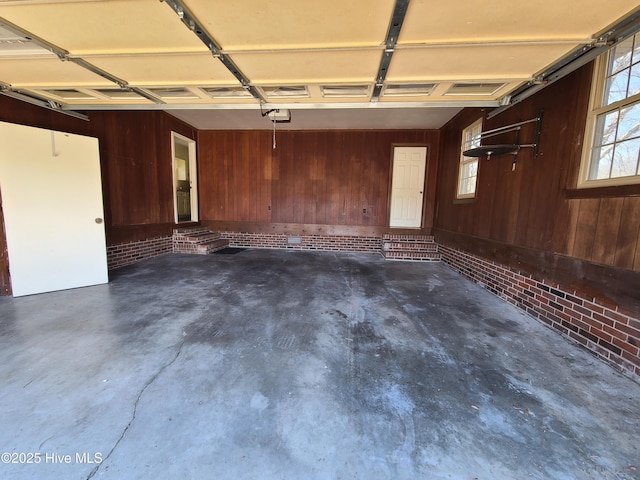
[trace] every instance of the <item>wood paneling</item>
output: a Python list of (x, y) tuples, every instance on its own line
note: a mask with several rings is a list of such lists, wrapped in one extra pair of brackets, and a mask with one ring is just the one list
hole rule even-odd
[(387, 226), (362, 226), (340, 225), (314, 224), (286, 223), (246, 222), (220, 221), (209, 221), (205, 220), (200, 223), (215, 231), (243, 232), (260, 233), (270, 233), (296, 235), (330, 235), (370, 237), (377, 236), (381, 237), (383, 233), (406, 234), (414, 234), (417, 232), (413, 229), (391, 229)]
[[(640, 191), (637, 186), (613, 188), (580, 190), (575, 189), (580, 162), (591, 82), (592, 66), (587, 65), (519, 104), (485, 122), (485, 130), (533, 118), (544, 108), (539, 157), (535, 158), (531, 149), (520, 150), (515, 172), (510, 171), (512, 156), (495, 157), (490, 160), (480, 159), (477, 196), (474, 201), (459, 203), (454, 201), (462, 129), (487, 112), (477, 109), (465, 109), (441, 130), (441, 154), (439, 165), (436, 228), (515, 246), (574, 257), (599, 264), (640, 271), (639, 246)], [(532, 142), (535, 124), (523, 126), (520, 138), (522, 143)], [(485, 143), (511, 143), (516, 139), (507, 135), (487, 139)]]
[(420, 144), (428, 146), (428, 183), (423, 220), (424, 230), (431, 229), (434, 215), (436, 170), (435, 159), (438, 152), (438, 131), (283, 131), (277, 133), (277, 149), (272, 149), (271, 131), (202, 131), (198, 133), (201, 219), (206, 222), (242, 222), (311, 225), (334, 225), (384, 227), (388, 225), (388, 199), (392, 149), (394, 145)]
[(103, 193), (105, 200), (105, 216), (107, 224), (107, 237), (109, 245), (113, 243), (110, 234), (110, 227), (174, 223), (171, 144), (171, 131), (175, 131), (187, 137), (195, 139), (195, 131), (173, 117), (163, 112), (142, 112), (90, 112), (91, 134), (99, 138), (103, 179)]
[(575, 290), (599, 299), (608, 305), (615, 304), (631, 312), (640, 312), (640, 275), (636, 272), (600, 264), (577, 258), (525, 247), (512, 245), (487, 239), (434, 228), (434, 233), (436, 241), (447, 245), (507, 266), (515, 270), (531, 275), (538, 280), (551, 280), (568, 290)]
[(39, 107), (8, 97), (4, 95), (0, 95), (0, 121), (2, 121), (35, 127), (67, 132), (82, 135), (90, 135), (90, 122), (73, 117), (47, 109)]

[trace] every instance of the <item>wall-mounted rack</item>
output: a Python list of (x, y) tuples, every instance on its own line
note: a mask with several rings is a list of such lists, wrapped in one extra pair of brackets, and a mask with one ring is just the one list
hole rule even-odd
[[(538, 156), (543, 114), (543, 110), (540, 110), (539, 115), (535, 118), (497, 128), (483, 132), (479, 135), (480, 139), (484, 139), (515, 131), (516, 135), (515, 143), (509, 144), (484, 145), (464, 151), (463, 155), (469, 157), (485, 157), (489, 159), (493, 156), (497, 156), (509, 154), (514, 154), (512, 170), (515, 170), (518, 152), (523, 148), (533, 148), (534, 158)], [(536, 129), (533, 143), (524, 144), (520, 143), (520, 131), (524, 125), (536, 122)]]

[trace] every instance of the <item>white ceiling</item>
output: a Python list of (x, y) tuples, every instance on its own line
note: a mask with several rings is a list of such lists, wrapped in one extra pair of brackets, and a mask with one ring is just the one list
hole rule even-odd
[[(386, 108), (350, 109), (301, 109), (291, 110), (291, 123), (277, 123), (276, 130), (338, 129), (438, 129), (462, 109), (459, 107), (442, 107), (438, 108)], [(272, 123), (268, 117), (262, 117), (260, 110), (234, 110), (230, 109), (208, 110), (170, 110), (170, 114), (199, 129), (206, 130), (249, 130), (272, 129)]]
[[(84, 111), (95, 109), (164, 109), (198, 128), (270, 128), (269, 121), (260, 115), (260, 96), (266, 108), (291, 108), (293, 121), (278, 128), (438, 128), (464, 106), (496, 106), (516, 88), (529, 82), (555, 62), (594, 40), (617, 22), (638, 10), (637, 0), (539, 0), (524, 2), (508, 0), (449, 0), (440, 3), (427, 0), (327, 0), (312, 3), (295, 0), (244, 0), (240, 2), (216, 0), (0, 0), (0, 85), (5, 91), (44, 100), (56, 109)], [(398, 15), (406, 6), (406, 16)]]

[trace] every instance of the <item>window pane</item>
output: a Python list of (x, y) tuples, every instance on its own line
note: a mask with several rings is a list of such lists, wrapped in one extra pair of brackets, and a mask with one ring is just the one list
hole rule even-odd
[(606, 68), (606, 72), (595, 72), (599, 79), (605, 73), (602, 104), (596, 105), (590, 116), (590, 120), (594, 126), (592, 148), (589, 154), (589, 160), (587, 180), (595, 181), (613, 179), (620, 179), (615, 182), (606, 182), (607, 185), (621, 184), (640, 181), (640, 102), (638, 98), (640, 94), (640, 31), (632, 37), (621, 42), (609, 52), (607, 64), (600, 63), (602, 69)]
[(638, 162), (638, 158), (640, 150), (640, 138), (616, 144), (613, 159), (613, 163), (611, 171), (611, 177), (619, 177), (635, 175), (637, 170)]
[(472, 162), (470, 163), (462, 164), (461, 167), (461, 175), (460, 173), (461, 178), (465, 179), (475, 174), (472, 169), (473, 165), (474, 167), (476, 162)]
[(640, 34), (637, 33), (634, 37), (635, 41), (633, 56), (633, 63), (635, 63), (640, 62)]
[(476, 176), (477, 174), (477, 170), (478, 162), (477, 160), (469, 164), (469, 176)]
[[(457, 196), (473, 197), (475, 193), (478, 167), (478, 158), (466, 157), (461, 154), (457, 182)], [(467, 127), (462, 131), (461, 146), (461, 153), (466, 150), (480, 146), (481, 140), (480, 136), (482, 132), (482, 119), (480, 119)]]
[(607, 145), (609, 146), (595, 147), (592, 152), (592, 155), (589, 178), (590, 180), (605, 179), (609, 178), (611, 168), (613, 149), (613, 145)]
[(617, 45), (614, 49), (613, 54), (611, 57), (611, 63), (609, 71), (609, 75), (613, 74), (622, 70), (628, 67), (631, 63), (631, 56), (633, 45), (633, 41), (634, 37), (630, 37)]
[(464, 195), (471, 194), (475, 192), (476, 180), (477, 176), (472, 176), (474, 177), (461, 178), (458, 192), (459, 195)]
[(640, 136), (640, 102), (620, 110), (618, 131), (615, 140), (620, 141)]
[(461, 195), (471, 194), (475, 192), (475, 187), (476, 183), (477, 173), (478, 160), (474, 158), (474, 160), (468, 163), (461, 164), (460, 169), (460, 176), (458, 194)]
[[(633, 65), (631, 70), (631, 74), (628, 91), (628, 96), (632, 96), (640, 93), (640, 62)], [(640, 57), (640, 50), (638, 54)]]
[(626, 69), (614, 75), (608, 79), (605, 95), (605, 105), (608, 105), (626, 98), (629, 75), (630, 70)]
[(480, 146), (480, 132), (467, 131), (465, 135), (464, 146), (463, 151), (474, 148)]
[(596, 123), (596, 128), (594, 136), (594, 145), (599, 145), (613, 143), (615, 139), (619, 112), (617, 110), (598, 117)]
[(465, 191), (464, 193), (470, 194), (475, 192), (476, 178), (476, 176), (472, 176), (474, 177), (469, 177), (466, 182)]

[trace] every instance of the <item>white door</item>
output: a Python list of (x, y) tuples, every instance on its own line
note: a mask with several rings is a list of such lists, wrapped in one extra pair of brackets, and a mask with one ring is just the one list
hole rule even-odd
[(390, 213), (390, 227), (399, 228), (420, 228), (422, 221), (422, 211), (424, 191), (426, 158), (427, 147), (394, 147), (393, 159), (392, 183)]
[(19, 296), (106, 283), (108, 278), (98, 140), (94, 138), (0, 122), (0, 188), (2, 193), (11, 281), (14, 296)]
[(196, 142), (193, 140), (173, 132), (172, 133), (173, 180), (175, 223), (198, 221), (198, 209), (196, 151)]

